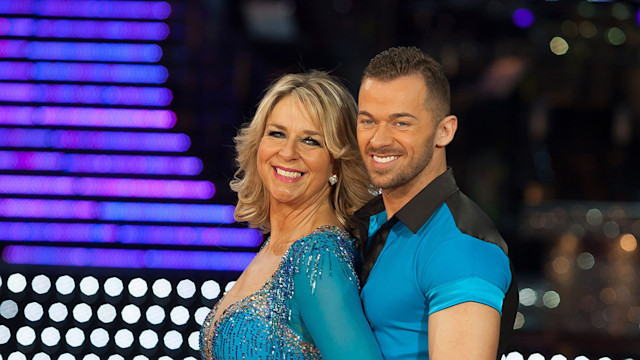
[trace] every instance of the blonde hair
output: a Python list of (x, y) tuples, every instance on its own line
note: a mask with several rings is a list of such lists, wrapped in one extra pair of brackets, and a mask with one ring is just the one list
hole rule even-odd
[(334, 167), (337, 171), (338, 181), (331, 189), (331, 202), (338, 218), (348, 231), (356, 234), (357, 227), (353, 218), (353, 213), (373, 196), (368, 191), (369, 179), (358, 149), (356, 134), (357, 107), (353, 97), (346, 88), (334, 77), (324, 72), (314, 70), (306, 73), (284, 75), (271, 85), (257, 107), (257, 111), (249, 124), (242, 128), (234, 139), (237, 153), (236, 162), (237, 169), (230, 184), (231, 189), (238, 193), (238, 202), (234, 213), (236, 221), (245, 222), (265, 233), (270, 231), (269, 214), (270, 196), (258, 173), (257, 155), (259, 145), (264, 133), (267, 120), (276, 104), (281, 100), (290, 96), (301, 104), (321, 127), (327, 148), (334, 161)]

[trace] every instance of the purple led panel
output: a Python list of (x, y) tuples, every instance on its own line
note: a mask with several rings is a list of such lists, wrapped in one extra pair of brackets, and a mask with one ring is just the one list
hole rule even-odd
[(110, 62), (129, 62), (152, 63), (159, 61), (162, 55), (162, 50), (160, 46), (156, 44), (105, 43), (85, 42), (63, 42), (35, 41), (31, 42), (23, 40), (0, 40), (0, 58), (16, 58), (36, 60), (58, 60), (81, 61)]
[(38, 264), (64, 266), (83, 266), (121, 268), (187, 269), (192, 270), (206, 270), (239, 271), (244, 270), (254, 257), (255, 253), (234, 252), (196, 251), (107, 249), (66, 247), (62, 248), (43, 246), (10, 245), (3, 248), (2, 257), (7, 263), (29, 265)]
[(100, 104), (111, 105), (156, 106), (165, 106), (170, 104), (173, 94), (166, 88), (92, 85), (61, 85), (0, 82), (0, 102), (56, 103)]
[(69, 220), (87, 220), (141, 222), (186, 223), (229, 224), (234, 223), (234, 211), (235, 207), (231, 205), (200, 204), (150, 203), (73, 200), (28, 199), (12, 198), (0, 199), (0, 216), (8, 218), (62, 219)]
[(79, 149), (90, 150), (148, 151), (159, 152), (184, 152), (190, 147), (190, 139), (185, 134), (165, 133), (151, 133), (104, 131), (60, 130), (28, 129), (6, 129), (0, 128), (0, 147), (25, 148)]
[(21, 81), (58, 81), (110, 83), (128, 83), (161, 84), (167, 80), (168, 70), (162, 65), (112, 64), (79, 63), (59, 62), (35, 62), (13, 61), (0, 61), (0, 80)]
[(36, 242), (111, 243), (146, 245), (216, 246), (256, 247), (262, 243), (262, 234), (255, 229), (239, 228), (172, 226), (120, 225), (112, 224), (83, 224), (49, 223), (9, 222), (0, 222), (0, 240), (9, 241)]
[(91, 39), (158, 41), (166, 39), (169, 33), (169, 26), (160, 22), (109, 21), (77, 20), (38, 19), (26, 18), (0, 18), (0, 36), (50, 38)]
[(0, 170), (58, 171), (72, 173), (98, 173), (123, 174), (184, 175), (198, 175), (202, 168), (202, 163), (199, 158), (191, 157), (161, 156), (96, 154), (69, 154), (57, 152), (9, 151), (0, 151)]
[(0, 125), (17, 125), (30, 126), (34, 125), (59, 126), (98, 127), (147, 128), (169, 129), (175, 125), (176, 116), (172, 111), (163, 109), (143, 109), (99, 108), (60, 107), (44, 106), (38, 107), (28, 106), (0, 106)]
[(186, 180), (169, 180), (85, 177), (25, 175), (0, 175), (0, 194), (50, 195), (65, 196), (85, 196), (147, 198), (190, 199), (210, 199), (215, 193), (215, 186), (210, 181)]
[(0, 14), (22, 14), (57, 17), (103, 18), (126, 19), (153, 20), (164, 20), (168, 18), (171, 12), (171, 8), (168, 2), (160, 1), (120, 1), (82, 0), (2, 0), (0, 3)]

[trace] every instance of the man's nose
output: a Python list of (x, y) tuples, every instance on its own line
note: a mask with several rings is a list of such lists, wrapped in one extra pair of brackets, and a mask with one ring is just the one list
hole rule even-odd
[(375, 147), (379, 147), (389, 145), (391, 145), (393, 141), (390, 130), (386, 124), (382, 123), (377, 126), (373, 135), (370, 141), (371, 145)]

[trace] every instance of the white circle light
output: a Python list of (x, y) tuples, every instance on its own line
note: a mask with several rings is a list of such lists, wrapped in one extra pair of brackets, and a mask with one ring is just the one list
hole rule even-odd
[(0, 316), (1, 316), (7, 319), (11, 319), (15, 317), (18, 313), (19, 310), (16, 302), (12, 300), (6, 300), (1, 303), (0, 304)]
[(31, 302), (25, 306), (24, 312), (25, 316), (29, 321), (34, 322), (39, 321), (43, 316), (44, 312), (43, 308), (41, 304), (36, 302)]
[(25, 346), (30, 346), (35, 340), (36, 336), (35, 332), (33, 328), (26, 326), (24, 326), (19, 329), (18, 330), (16, 334), (16, 339), (19, 344)]
[(118, 347), (125, 349), (130, 347), (133, 343), (134, 339), (133, 335), (131, 331), (126, 329), (121, 329), (116, 332), (116, 333), (114, 337), (115, 342)]
[(177, 325), (182, 325), (186, 324), (189, 319), (189, 312), (186, 307), (182, 306), (177, 306), (172, 309), (170, 313), (170, 317), (172, 322)]
[(153, 293), (155, 296), (161, 299), (169, 296), (172, 290), (171, 284), (168, 280), (164, 279), (159, 279), (154, 282), (152, 287)]
[(0, 325), (0, 345), (6, 344), (9, 341), (11, 337), (11, 333), (8, 327), (4, 325)]
[(183, 340), (181, 333), (175, 330), (171, 330), (165, 334), (164, 339), (163, 337), (164, 344), (168, 349), (172, 350), (176, 350), (182, 346)]
[(157, 325), (163, 322), (165, 317), (165, 312), (163, 308), (161, 306), (157, 305), (153, 305), (147, 309), (146, 313), (146, 317), (148, 322), (154, 325)]
[(23, 291), (26, 287), (27, 284), (25, 276), (19, 273), (15, 273), (15, 274), (10, 275), (7, 280), (7, 287), (11, 292), (15, 293), (19, 293)]
[(68, 330), (65, 336), (66, 343), (71, 346), (73, 347), (77, 347), (81, 346), (84, 342), (85, 338), (85, 336), (84, 332), (80, 329), (76, 327), (75, 327)]
[(75, 287), (75, 283), (74, 279), (70, 276), (68, 275), (64, 275), (57, 279), (55, 284), (56, 286), (56, 290), (62, 295), (68, 295), (72, 293), (74, 291)]
[(47, 276), (40, 274), (42, 275), (39, 275), (35, 276), (31, 283), (32, 288), (34, 292), (41, 295), (47, 293), (51, 288), (51, 280)]
[(91, 276), (86, 276), (88, 277), (83, 278), (79, 285), (82, 293), (87, 296), (92, 296), (96, 294), (99, 288), (99, 284), (97, 279), (95, 277)]
[(91, 319), (92, 315), (92, 310), (90, 306), (88, 304), (84, 303), (80, 303), (75, 306), (73, 310), (73, 315), (74, 319), (80, 323), (85, 323), (89, 321)]
[(214, 299), (218, 297), (220, 293), (220, 287), (218, 283), (213, 280), (209, 280), (207, 281), (206, 281), (202, 284), (201, 289), (202, 296), (206, 299), (210, 300)]
[(177, 292), (180, 297), (184, 299), (189, 299), (193, 297), (196, 291), (196, 287), (194, 282), (188, 279), (183, 279), (185, 280), (180, 281), (177, 286)]
[(42, 343), (47, 346), (51, 347), (55, 346), (59, 343), (61, 336), (59, 330), (53, 327), (47, 327), (42, 331), (41, 335)]
[(104, 289), (106, 294), (112, 297), (116, 297), (120, 295), (122, 292), (124, 288), (123, 283), (121, 279), (114, 277), (110, 277), (112, 278), (107, 279), (104, 284)]
[(146, 349), (151, 349), (155, 347), (158, 343), (159, 339), (157, 333), (152, 330), (148, 329), (143, 331), (140, 335), (139, 340), (141, 346)]
[(139, 298), (143, 296), (147, 293), (148, 287), (147, 282), (141, 278), (136, 278), (132, 280), (131, 280), (128, 286), (128, 290), (131, 295), (137, 298)]
[(191, 333), (188, 338), (188, 343), (191, 349), (196, 350), (194, 351), (199, 351), (199, 332), (197, 331), (195, 331)]
[(105, 329), (101, 328), (97, 328), (92, 331), (90, 335), (90, 341), (95, 347), (100, 348), (104, 347), (108, 344), (109, 340), (109, 334)]
[(32, 359), (33, 360), (51, 360), (51, 357), (47, 354), (43, 352), (42, 352), (35, 354)]
[(202, 325), (204, 321), (208, 315), (211, 311), (211, 309), (206, 307), (199, 307), (201, 308), (197, 309), (194, 315), (194, 319), (198, 325)]
[(113, 322), (117, 314), (116, 310), (114, 306), (110, 304), (103, 304), (98, 308), (97, 312), (97, 316), (100, 321), (104, 323), (109, 323)]
[(68, 310), (66, 306), (63, 304), (58, 302), (51, 305), (48, 311), (49, 316), (52, 321), (57, 322), (61, 322), (65, 320), (68, 314)]
[(122, 310), (121, 314), (124, 321), (129, 324), (132, 324), (137, 323), (141, 316), (141, 314), (140, 310), (136, 305), (132, 304), (127, 304)]

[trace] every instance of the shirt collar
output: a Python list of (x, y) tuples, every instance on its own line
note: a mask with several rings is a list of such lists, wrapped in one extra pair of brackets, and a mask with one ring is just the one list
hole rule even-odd
[[(418, 231), (444, 202), (453, 194), (458, 191), (458, 188), (451, 168), (447, 166), (447, 170), (436, 178), (424, 188), (397, 212), (394, 216), (397, 218), (414, 233)], [(361, 223), (364, 222), (368, 223), (369, 217), (381, 212), (385, 209), (381, 194), (370, 201), (354, 214)]]

